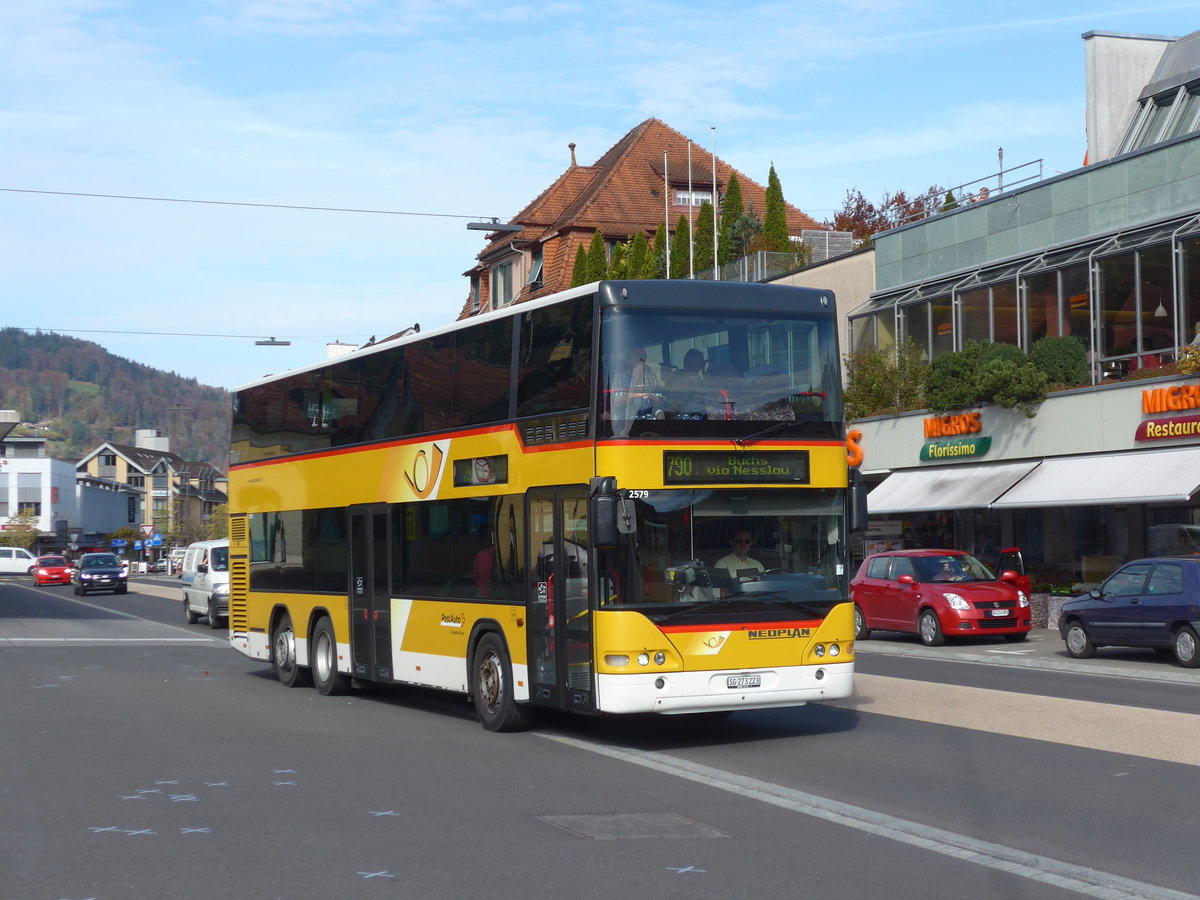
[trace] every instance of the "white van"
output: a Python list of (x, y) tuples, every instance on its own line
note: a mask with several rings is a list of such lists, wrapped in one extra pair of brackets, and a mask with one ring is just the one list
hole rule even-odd
[(189, 624), (195, 624), (201, 616), (207, 616), (209, 628), (218, 629), (228, 618), (229, 582), (229, 541), (227, 538), (193, 543), (186, 550), (182, 567), (183, 599), (186, 618)]

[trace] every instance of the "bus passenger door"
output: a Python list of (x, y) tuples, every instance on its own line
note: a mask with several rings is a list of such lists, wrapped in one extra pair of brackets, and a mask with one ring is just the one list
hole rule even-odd
[(373, 681), (390, 682), (392, 678), (392, 661), (390, 628), (389, 515), (386, 503), (350, 508), (349, 548), (351, 648), (353, 676)]
[(588, 557), (587, 487), (583, 486), (532, 489), (528, 493), (529, 578), (526, 587), (528, 594), (528, 650), (531, 697), (535, 704), (566, 709), (594, 709), (592, 629)]

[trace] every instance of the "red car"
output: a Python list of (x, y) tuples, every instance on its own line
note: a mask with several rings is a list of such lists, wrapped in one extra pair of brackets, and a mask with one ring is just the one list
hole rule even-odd
[(72, 576), (72, 566), (66, 558), (60, 555), (39, 556), (31, 569), (35, 587), (49, 584), (70, 584)]
[(1001, 636), (1010, 641), (1023, 641), (1032, 627), (1029, 594), (1021, 588), (1022, 578), (1015, 570), (1005, 570), (998, 578), (973, 555), (957, 550), (928, 549), (892, 551), (868, 555), (850, 585), (850, 597), (854, 604), (856, 638), (865, 640), (873, 629), (916, 633), (926, 646), (942, 645), (948, 636)]

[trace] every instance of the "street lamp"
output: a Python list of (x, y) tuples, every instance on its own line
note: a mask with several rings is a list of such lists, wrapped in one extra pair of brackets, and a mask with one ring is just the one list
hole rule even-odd
[(524, 230), (524, 226), (517, 224), (501, 224), (498, 218), (492, 218), (488, 220), (476, 222), (471, 222), (466, 225), (468, 230), (477, 230), (492, 233), (518, 233)]

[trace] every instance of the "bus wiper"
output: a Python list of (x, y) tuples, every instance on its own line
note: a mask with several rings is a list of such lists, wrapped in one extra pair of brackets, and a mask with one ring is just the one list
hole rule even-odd
[(687, 613), (692, 613), (715, 606), (724, 604), (728, 602), (727, 598), (715, 598), (699, 603), (686, 605), (666, 613), (661, 616), (648, 616), (653, 621), (657, 623), (665, 622)]
[(775, 432), (787, 427), (795, 425), (796, 421), (782, 421), (750, 434), (741, 438), (735, 438), (730, 441), (740, 450), (750, 441)]
[(789, 606), (793, 607), (810, 615), (821, 617), (827, 614), (828, 610), (821, 611), (809, 604), (796, 600), (788, 599), (788, 592), (780, 590), (774, 591), (755, 591), (744, 594), (734, 594), (735, 598), (743, 599), (751, 597), (756, 600), (763, 599), (778, 600)]

